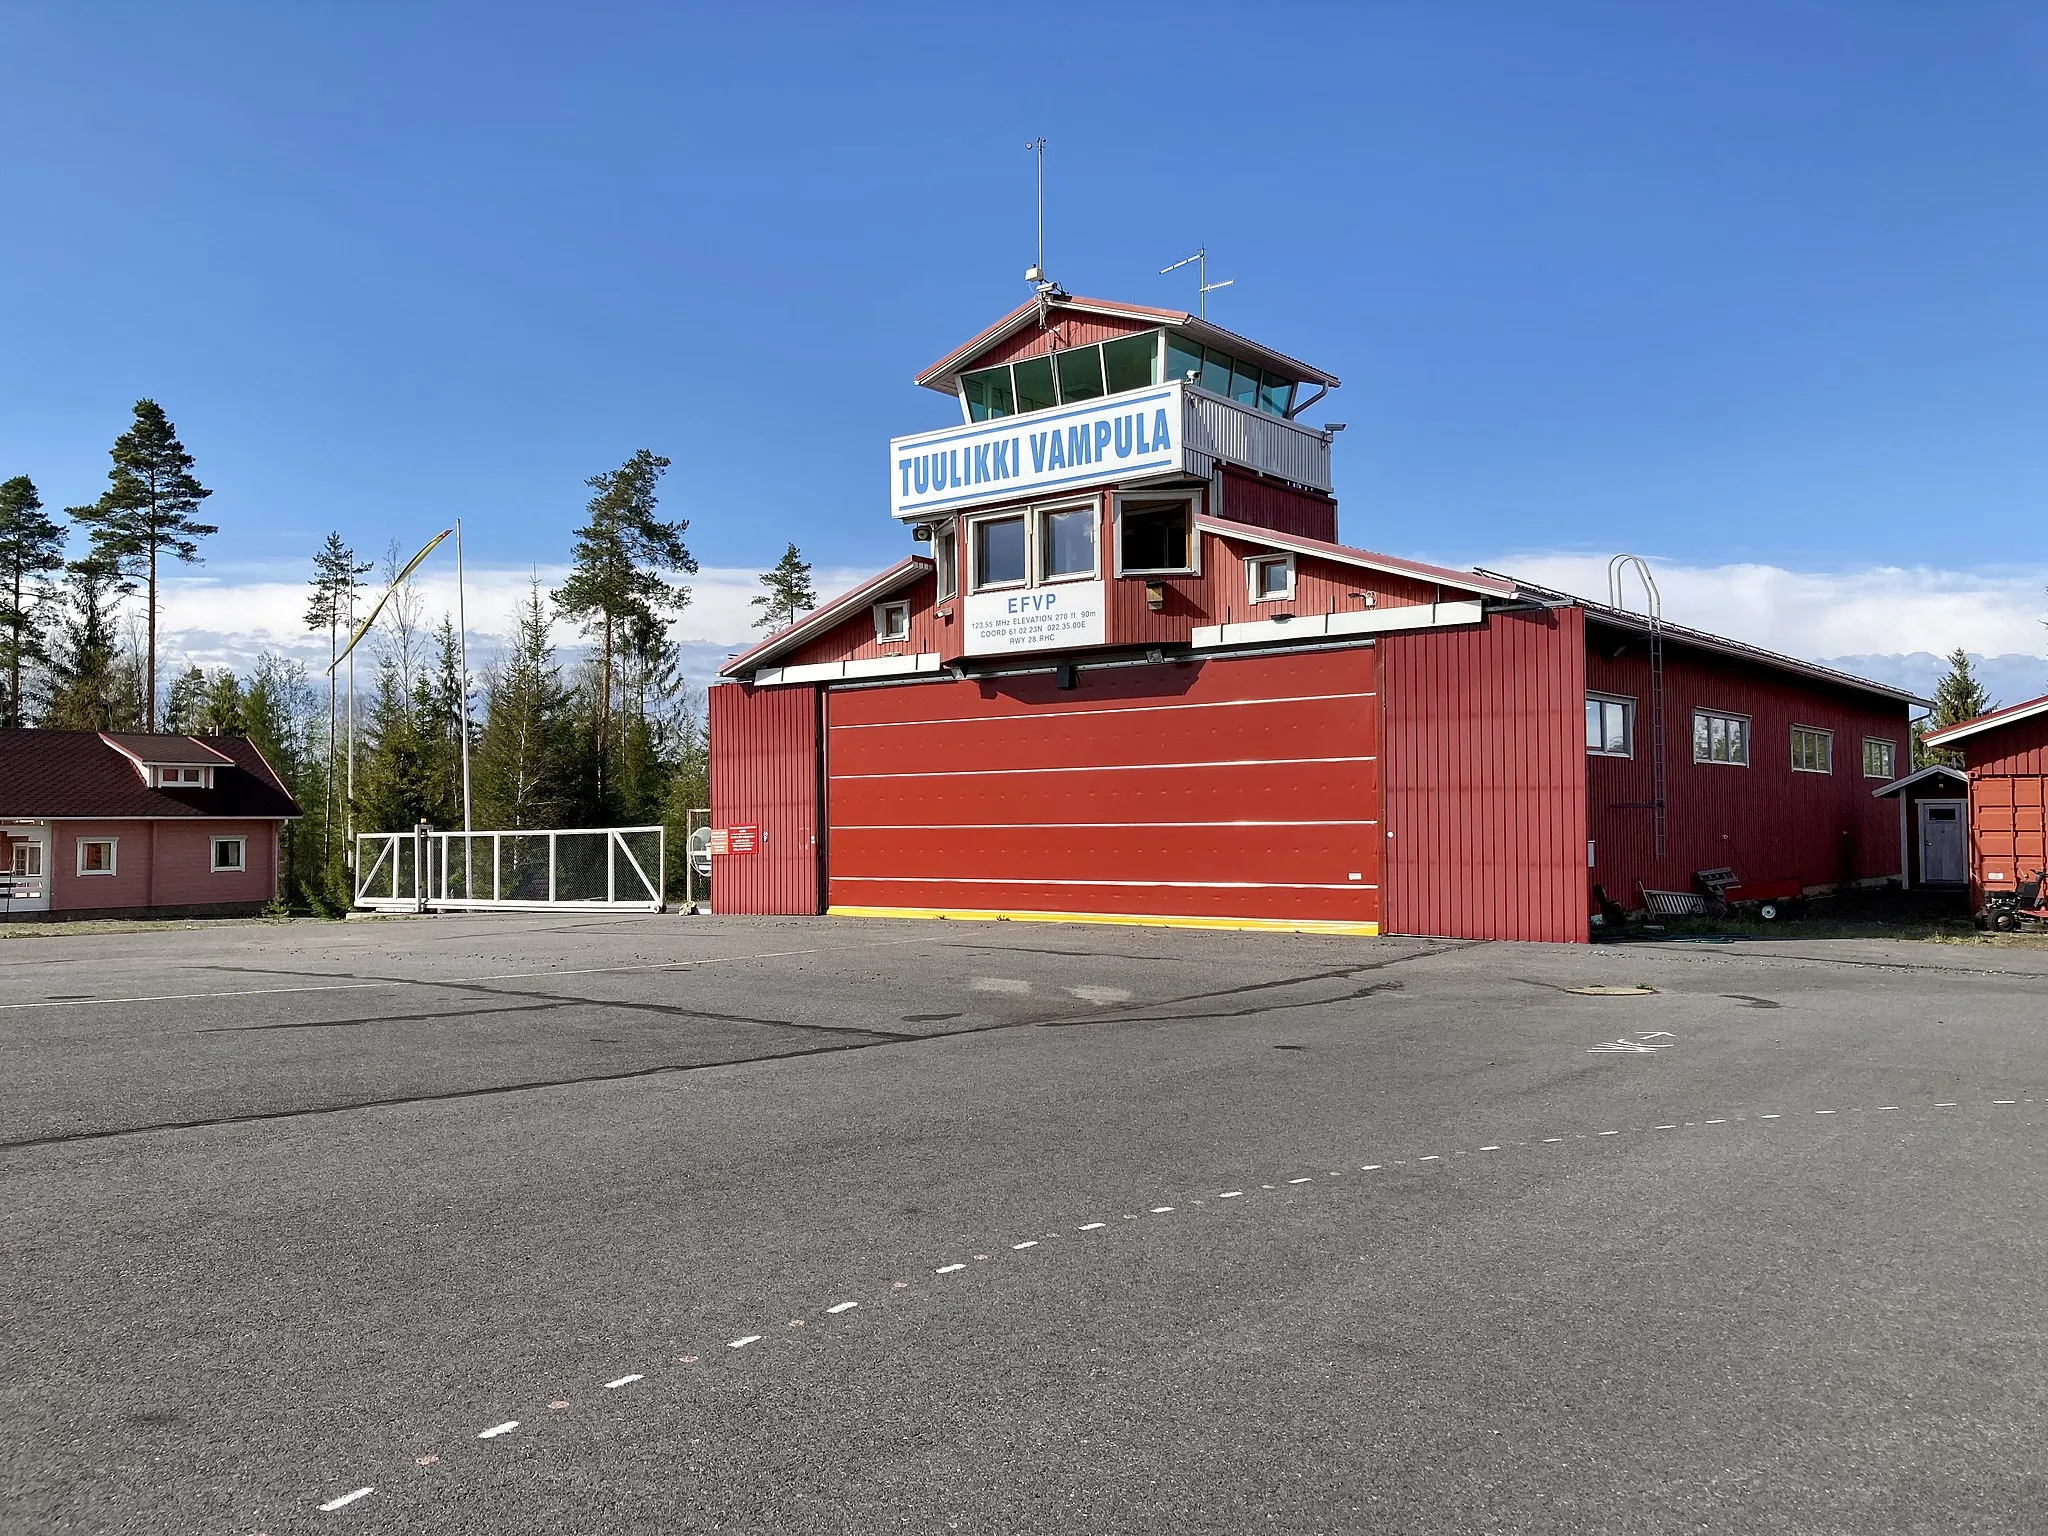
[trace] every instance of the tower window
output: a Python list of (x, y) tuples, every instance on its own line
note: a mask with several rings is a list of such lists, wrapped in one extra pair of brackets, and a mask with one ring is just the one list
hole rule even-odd
[(1120, 502), (1119, 547), (1119, 572), (1126, 574), (1140, 573), (1183, 572), (1191, 570), (1191, 525), (1194, 505), (1189, 497), (1166, 499), (1125, 499)]

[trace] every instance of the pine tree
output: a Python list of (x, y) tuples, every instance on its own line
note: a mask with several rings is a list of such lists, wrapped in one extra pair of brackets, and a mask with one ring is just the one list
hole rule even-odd
[(146, 583), (147, 646), (144, 673), (144, 729), (157, 729), (157, 622), (159, 610), (159, 563), (166, 555), (187, 564), (199, 562), (197, 539), (217, 533), (217, 527), (197, 522), (192, 515), (211, 493), (191, 473), (194, 460), (177, 437), (176, 430), (156, 401), (145, 399), (136, 402), (132, 426), (117, 438), (111, 452), (110, 487), (88, 514), (94, 551), (130, 578), (140, 577)]
[(203, 669), (194, 665), (171, 679), (161, 721), (162, 729), (171, 734), (189, 734), (198, 730), (208, 680)]
[(327, 746), (322, 787), (322, 843), (323, 863), (332, 856), (331, 832), (335, 818), (335, 740), (339, 733), (338, 668), (332, 664), (339, 653), (340, 626), (354, 621), (355, 595), (361, 586), (360, 577), (373, 569), (374, 561), (358, 561), (352, 548), (344, 544), (338, 532), (330, 532), (323, 546), (316, 553), (305, 622), (309, 630), (327, 629), (330, 639), (330, 667), (327, 673), (328, 704)]
[(49, 698), (41, 723), (49, 728), (131, 731), (141, 726), (142, 699), (138, 657), (124, 653), (117, 627), (119, 596), (124, 586), (117, 570), (104, 557), (90, 556), (68, 565), (51, 649)]
[(592, 477), (587, 483), (596, 493), (588, 503), (589, 521), (578, 533), (570, 576), (553, 595), (555, 606), (598, 643), (591, 715), (597, 801), (602, 811), (611, 805), (611, 762), (616, 747), (617, 679), (622, 653), (635, 636), (664, 625), (663, 614), (679, 614), (690, 600), (690, 589), (667, 582), (664, 572), (694, 573), (698, 567), (681, 540), (687, 521), (663, 521), (656, 516), (658, 482), (671, 461), (642, 448), (617, 470)]
[(792, 541), (776, 566), (758, 578), (767, 591), (752, 598), (752, 605), (763, 610), (755, 622), (755, 627), (778, 631), (794, 623), (798, 616), (816, 607), (818, 599), (811, 578), (811, 564), (800, 558), (798, 548)]
[(6, 694), (0, 701), (0, 727), (18, 727), (27, 723), (23, 697), (24, 664), (47, 661), (41, 612), (48, 594), (47, 577), (62, 567), (65, 536), (59, 525), (42, 512), (42, 503), (34, 483), (26, 476), (17, 476), (0, 483), (0, 663), (7, 671)]
[(1913, 760), (1916, 768), (1938, 764), (1962, 766), (1962, 755), (1954, 750), (1926, 748), (1922, 743), (1923, 735), (1976, 717), (1991, 710), (1993, 703), (1972, 671), (1969, 655), (1960, 647), (1948, 656), (1949, 670), (1936, 685), (1930, 714), (1925, 721), (1915, 723), (1912, 734)]

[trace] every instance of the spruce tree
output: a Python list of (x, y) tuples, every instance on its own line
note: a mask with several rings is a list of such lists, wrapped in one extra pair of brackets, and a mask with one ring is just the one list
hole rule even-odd
[(157, 623), (159, 610), (159, 564), (167, 556), (188, 564), (199, 562), (197, 541), (218, 531), (215, 526), (197, 522), (193, 515), (210, 492), (192, 475), (193, 459), (178, 438), (175, 428), (156, 401), (145, 399), (136, 402), (132, 426), (117, 438), (111, 452), (110, 487), (87, 514), (94, 552), (131, 578), (141, 577), (146, 587), (147, 646), (144, 667), (144, 729), (156, 730)]
[(130, 658), (123, 656), (117, 627), (119, 596), (124, 587), (119, 574), (105, 558), (90, 556), (68, 565), (51, 646), (49, 698), (41, 723), (49, 728), (103, 731), (136, 729), (140, 723), (139, 681)]
[(569, 578), (552, 594), (556, 608), (598, 643), (591, 714), (598, 809), (608, 813), (611, 801), (611, 759), (616, 747), (617, 683), (620, 663), (629, 642), (664, 624), (664, 614), (679, 614), (690, 600), (690, 589), (664, 580), (665, 573), (694, 573), (698, 568), (682, 541), (686, 520), (664, 521), (656, 515), (658, 482), (671, 461), (642, 448), (617, 470), (594, 476), (587, 483), (596, 493), (588, 503), (589, 521), (578, 532)]
[(814, 608), (818, 600), (811, 578), (811, 565), (800, 557), (798, 548), (792, 541), (776, 566), (758, 578), (767, 591), (752, 598), (752, 605), (763, 610), (755, 622), (755, 627), (778, 631), (794, 623), (798, 616)]
[(549, 616), (537, 582), (520, 609), (509, 652), (488, 669), (484, 680), (484, 720), (475, 747), (473, 767), (476, 812), (484, 825), (510, 830), (528, 830), (563, 825), (574, 804), (574, 740), (570, 691), (562, 681), (549, 633)]
[(355, 610), (355, 594), (361, 585), (360, 577), (373, 569), (374, 561), (358, 561), (352, 548), (344, 544), (338, 532), (331, 532), (314, 557), (314, 574), (304, 622), (311, 631), (327, 628), (330, 639), (330, 667), (327, 674), (329, 712), (322, 792), (322, 843), (323, 865), (332, 853), (331, 832), (335, 817), (335, 740), (339, 733), (338, 668), (331, 665), (339, 652), (339, 627), (352, 621)]
[(6, 693), (0, 701), (0, 726), (17, 727), (27, 724), (23, 698), (24, 664), (48, 660), (41, 613), (48, 595), (47, 576), (62, 567), (65, 538), (62, 528), (43, 513), (38, 491), (29, 476), (17, 476), (0, 483), (0, 666), (6, 667)]
[(171, 679), (161, 721), (162, 729), (171, 734), (189, 734), (198, 730), (208, 680), (203, 669), (195, 664)]
[(1937, 683), (1929, 716), (1913, 727), (1913, 760), (1916, 768), (1939, 764), (1962, 766), (1962, 755), (1954, 750), (1926, 748), (1922, 743), (1922, 735), (1978, 717), (1995, 706), (1972, 671), (1969, 655), (1960, 647), (1948, 656), (1949, 670)]

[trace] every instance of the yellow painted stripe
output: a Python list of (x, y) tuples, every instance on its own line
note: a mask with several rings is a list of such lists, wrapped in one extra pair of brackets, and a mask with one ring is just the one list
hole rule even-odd
[(1031, 911), (962, 910), (834, 905), (828, 909), (828, 915), (838, 917), (868, 917), (970, 921), (1007, 921), (1098, 924), (1217, 930), (1287, 932), (1320, 935), (1374, 937), (1380, 932), (1376, 923), (1236, 917), (1201, 917)]

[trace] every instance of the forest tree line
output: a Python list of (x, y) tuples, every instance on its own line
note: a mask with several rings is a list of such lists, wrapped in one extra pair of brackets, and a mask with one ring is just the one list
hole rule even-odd
[[(419, 589), (399, 581), (355, 655), (354, 800), (349, 803), (347, 667), (315, 673), (295, 657), (267, 651), (245, 670), (165, 667), (157, 649), (161, 570), (168, 562), (200, 563), (199, 543), (218, 530), (192, 516), (207, 495), (171, 421), (147, 399), (111, 450), (110, 488), (97, 503), (49, 517), (29, 476), (0, 480), (0, 726), (246, 736), (275, 768), (305, 812), (286, 832), (285, 894), (293, 904), (338, 914), (352, 899), (345, 859), (348, 831), (462, 827), (462, 737), (469, 732), (472, 825), (498, 830), (665, 824), (670, 886), (679, 884), (687, 810), (708, 804), (708, 759), (702, 693), (684, 681), (668, 624), (690, 603), (691, 589), (675, 580), (698, 569), (682, 539), (688, 522), (659, 516), (658, 487), (669, 460), (642, 449), (618, 468), (595, 476), (563, 584), (551, 590), (534, 581), (506, 633), (464, 672), (453, 616), (429, 614)], [(337, 532), (314, 553), (304, 624), (339, 654), (356, 620), (403, 568), (395, 544), (379, 562), (361, 558)], [(586, 643), (565, 654), (552, 639), (558, 621), (573, 626)]]

